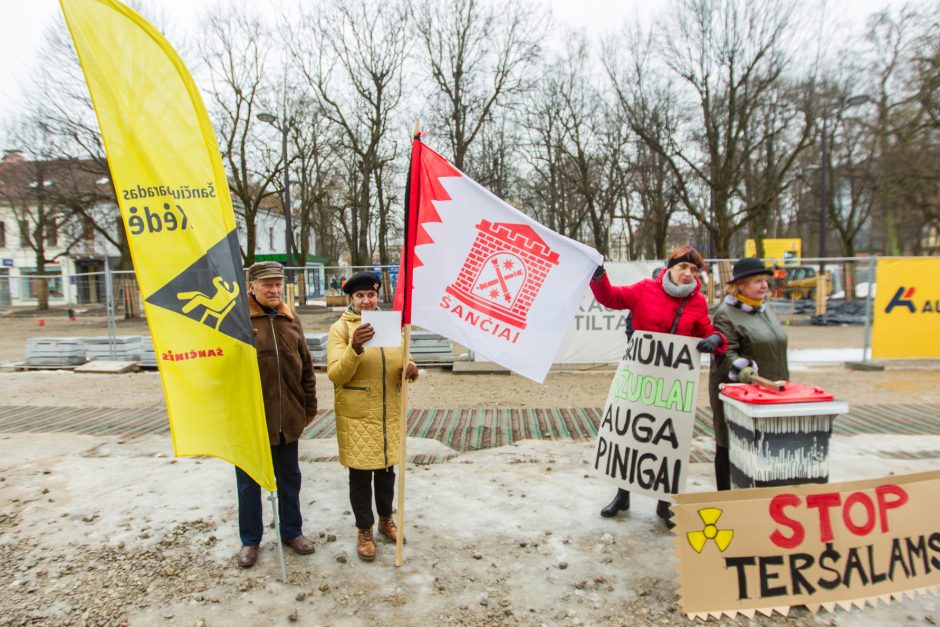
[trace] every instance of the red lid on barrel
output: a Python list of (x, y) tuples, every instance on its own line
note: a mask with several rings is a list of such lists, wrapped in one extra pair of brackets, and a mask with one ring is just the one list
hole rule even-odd
[(771, 404), (794, 403), (821, 402), (834, 400), (834, 396), (819, 387), (790, 382), (786, 382), (783, 391), (779, 392), (770, 390), (755, 384), (735, 385), (724, 385), (721, 390), (721, 394), (732, 399), (751, 404)]

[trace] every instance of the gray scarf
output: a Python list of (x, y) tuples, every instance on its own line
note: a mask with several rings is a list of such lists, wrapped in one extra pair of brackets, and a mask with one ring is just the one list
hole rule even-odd
[(665, 292), (670, 296), (677, 298), (683, 298), (689, 296), (695, 289), (697, 285), (697, 281), (693, 280), (691, 283), (684, 285), (677, 285), (672, 280), (668, 269), (663, 271), (663, 276), (662, 285)]

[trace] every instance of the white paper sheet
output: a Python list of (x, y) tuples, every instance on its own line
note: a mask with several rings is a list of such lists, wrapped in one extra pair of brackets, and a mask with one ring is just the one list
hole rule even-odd
[(373, 338), (362, 345), (370, 348), (381, 347), (401, 347), (401, 311), (361, 311), (362, 323), (371, 325), (375, 331)]

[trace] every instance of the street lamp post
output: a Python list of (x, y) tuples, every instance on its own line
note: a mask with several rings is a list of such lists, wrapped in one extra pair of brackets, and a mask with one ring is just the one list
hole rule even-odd
[[(819, 255), (820, 259), (819, 268), (819, 274), (823, 275), (825, 271), (825, 259), (827, 255), (826, 247), (829, 205), (827, 183), (829, 159), (828, 148), (828, 131), (829, 111), (825, 107), (822, 112), (823, 123), (821, 141), (820, 174), (820, 212)], [(846, 98), (841, 102), (837, 110), (837, 115), (848, 108), (863, 104), (871, 100), (867, 94), (857, 94)]]
[(819, 269), (819, 274), (824, 277), (825, 269), (825, 265), (828, 216), (827, 181), (828, 157), (827, 145), (828, 125), (828, 113), (824, 108), (823, 113), (823, 122), (821, 142), (820, 187), (820, 215), (819, 220), (820, 224), (819, 247), (818, 253), (820, 258)]
[(289, 125), (284, 121), (280, 121), (275, 115), (265, 112), (257, 113), (257, 119), (271, 125), (281, 132), (282, 138), (282, 158), (284, 166), (283, 189), (282, 199), (285, 222), (285, 241), (286, 257), (285, 266), (288, 282), (292, 281), (292, 269), (293, 265), (292, 248), (293, 235), (291, 210), (288, 159), (288, 137)]

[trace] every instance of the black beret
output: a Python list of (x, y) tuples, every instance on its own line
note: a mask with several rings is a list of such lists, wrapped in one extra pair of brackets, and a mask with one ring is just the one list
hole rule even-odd
[(734, 263), (732, 271), (732, 277), (728, 282), (734, 282), (753, 275), (764, 274), (772, 277), (773, 271), (765, 266), (761, 260), (755, 257), (747, 257), (740, 259)]
[(365, 271), (357, 273), (348, 279), (342, 289), (347, 294), (352, 295), (354, 292), (362, 290), (373, 290), (377, 291), (381, 285), (381, 281), (378, 275), (372, 272)]

